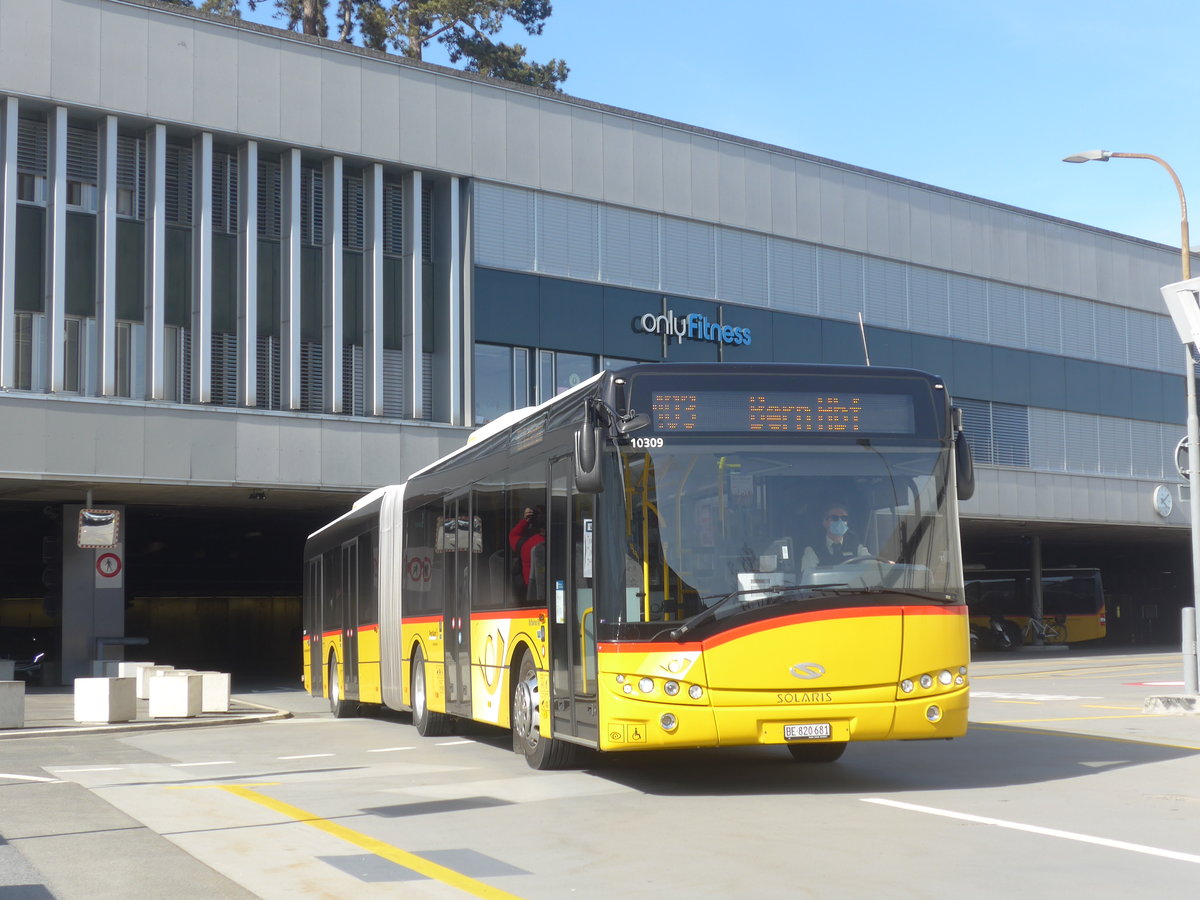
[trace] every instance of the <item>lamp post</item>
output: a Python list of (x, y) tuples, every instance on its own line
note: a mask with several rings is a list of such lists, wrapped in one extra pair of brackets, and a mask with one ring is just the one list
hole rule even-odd
[[(1200, 418), (1197, 411), (1195, 363), (1192, 353), (1192, 347), (1189, 343), (1185, 348), (1185, 379), (1187, 391), (1187, 432), (1188, 454), (1187, 470), (1184, 474), (1189, 483), (1189, 498), (1193, 604), (1200, 612), (1200, 495), (1200, 487), (1197, 483), (1197, 460), (1200, 456)], [(1182, 184), (1172, 167), (1160, 157), (1150, 154), (1091, 150), (1064, 157), (1063, 162), (1079, 163), (1094, 161), (1106, 162), (1112, 158), (1148, 159), (1160, 165), (1170, 176), (1178, 192), (1181, 214), (1181, 261), (1182, 281), (1191, 279), (1191, 258), (1186, 200)], [(1185, 685), (1188, 693), (1197, 693), (1197, 672), (1195, 666), (1185, 666)], [(1195, 643), (1196, 636), (1184, 634), (1184, 644)]]

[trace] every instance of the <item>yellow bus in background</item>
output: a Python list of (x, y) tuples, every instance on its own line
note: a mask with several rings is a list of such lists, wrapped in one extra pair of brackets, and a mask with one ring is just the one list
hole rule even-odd
[[(832, 762), (854, 741), (942, 739), (964, 735), (967, 725), (969, 643), (956, 503), (974, 489), (970, 455), (944, 383), (916, 370), (783, 364), (661, 363), (604, 372), (537, 407), (516, 411), (478, 430), (467, 445), (399, 484), (378, 489), (310, 538), (305, 549), (304, 685), (342, 717), (372, 704), (410, 711), (421, 735), (445, 734), (467, 719), (512, 730), (514, 748), (536, 769), (570, 766), (585, 752), (777, 744), (799, 761)], [(853, 551), (835, 560), (814, 551), (833, 506), (850, 522)]]
[[(1056, 623), (1066, 630), (1064, 644), (1102, 639), (1107, 636), (1107, 615), (1101, 571), (1094, 568), (1055, 568), (1042, 570), (1043, 621)], [(993, 616), (1009, 621), (1015, 626), (1014, 635), (1024, 628), (1033, 610), (1032, 580), (1030, 570), (1003, 570), (971, 569), (965, 573), (965, 585), (972, 629), (987, 631)]]

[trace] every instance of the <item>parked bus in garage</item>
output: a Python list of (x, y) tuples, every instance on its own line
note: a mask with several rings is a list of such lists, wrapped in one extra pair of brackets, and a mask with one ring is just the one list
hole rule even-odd
[[(1042, 619), (1060, 625), (1065, 635), (1065, 643), (1102, 639), (1107, 636), (1107, 616), (1101, 572), (1094, 568), (1054, 568), (1042, 570)], [(1002, 570), (974, 569), (966, 572), (965, 583), (971, 628), (987, 631), (993, 616), (1012, 622), (1018, 634), (1023, 630), (1033, 610), (1032, 578), (1029, 570)]]

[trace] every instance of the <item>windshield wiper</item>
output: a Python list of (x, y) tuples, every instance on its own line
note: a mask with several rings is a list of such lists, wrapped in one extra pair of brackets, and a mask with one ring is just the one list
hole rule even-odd
[(847, 585), (831, 585), (825, 586), (809, 585), (808, 588), (815, 591), (826, 590), (832, 594), (892, 594), (948, 604), (955, 602), (955, 598), (951, 595), (939, 592), (924, 592), (880, 586), (851, 587)]
[[(759, 587), (731, 592), (720, 597), (718, 601), (685, 621), (673, 629), (660, 631), (651, 640), (655, 640), (665, 634), (673, 640), (679, 640), (682, 636), (715, 617), (716, 613), (733, 599), (749, 594), (759, 594), (777, 597), (797, 591), (806, 590), (811, 590), (813, 586), (793, 585), (780, 585), (771, 587)], [(703, 600), (712, 598), (699, 598)]]

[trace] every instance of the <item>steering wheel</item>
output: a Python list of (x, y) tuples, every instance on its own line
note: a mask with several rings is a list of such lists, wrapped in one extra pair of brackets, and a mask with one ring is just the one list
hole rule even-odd
[(868, 561), (876, 561), (888, 565), (895, 565), (894, 561), (882, 558), (874, 555), (868, 554), (852, 557), (844, 560), (839, 564), (844, 565)]

